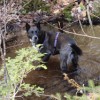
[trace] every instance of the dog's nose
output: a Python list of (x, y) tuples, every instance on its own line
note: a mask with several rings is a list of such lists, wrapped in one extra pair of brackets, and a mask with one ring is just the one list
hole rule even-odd
[(35, 40), (38, 40), (38, 37), (34, 37)]

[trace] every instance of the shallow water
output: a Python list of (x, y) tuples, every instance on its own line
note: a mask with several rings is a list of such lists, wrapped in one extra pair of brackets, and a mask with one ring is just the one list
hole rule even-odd
[[(70, 78), (72, 78), (79, 84), (82, 86), (84, 83), (86, 86), (89, 79), (95, 80), (94, 81), (96, 85), (100, 84), (100, 40), (98, 39), (92, 39), (85, 37), (77, 36), (73, 36), (72, 34), (72, 36), (77, 42), (77, 43), (82, 50), (83, 50), (83, 54), (80, 58), (79, 61), (79, 67), (78, 74), (73, 77)], [(59, 57), (58, 55), (56, 56), (52, 56), (49, 61), (47, 65), (48, 69), (46, 70), (38, 71), (34, 71), (30, 72), (27, 76), (28, 77), (24, 79), (26, 83), (35, 84), (44, 88), (46, 96), (47, 95), (49, 95), (54, 94), (58, 92), (62, 94), (67, 92), (75, 95), (76, 89), (71, 86), (68, 82), (63, 80), (63, 79), (59, 65)], [(21, 38), (22, 41), (19, 42), (23, 42), (23, 44), (13, 48), (7, 50), (7, 56), (9, 56), (14, 57), (15, 55), (14, 51), (17, 49), (24, 47), (26, 47), (30, 45), (26, 36), (24, 34)], [(32, 96), (25, 98), (24, 99), (25, 100), (53, 100), (48, 97), (44, 97), (38, 98), (33, 95)], [(100, 26), (95, 26), (94, 28), (95, 36), (100, 37)], [(83, 34), (80, 27), (75, 26), (70, 28), (71, 32), (74, 28), (75, 32), (76, 32), (80, 34)], [(91, 28), (89, 27), (84, 26), (84, 30), (88, 35), (92, 35)], [(22, 99), (18, 99), (18, 100), (22, 100)]]

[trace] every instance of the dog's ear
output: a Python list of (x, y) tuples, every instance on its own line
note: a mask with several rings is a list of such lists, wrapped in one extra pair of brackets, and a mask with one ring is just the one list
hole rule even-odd
[(33, 23), (34, 23), (40, 32), (41, 28), (41, 24), (40, 26), (41, 22), (40, 24), (40, 19), (34, 20), (36, 19), (33, 19)]
[(41, 28), (40, 22), (37, 22), (36, 25), (40, 32)]
[(30, 28), (30, 26), (27, 22), (26, 24), (25, 28), (26, 26), (26, 28), (27, 33)]

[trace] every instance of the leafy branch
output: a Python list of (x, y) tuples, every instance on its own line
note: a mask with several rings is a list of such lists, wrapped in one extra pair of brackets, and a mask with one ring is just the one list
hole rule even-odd
[[(30, 84), (28, 84), (24, 83), (23, 79), (25, 78), (30, 71), (34, 70), (38, 67), (42, 67), (46, 69), (46, 67), (43, 63), (42, 65), (38, 64), (40, 61), (41, 63), (41, 56), (42, 58), (43, 54), (39, 53), (37, 50), (32, 48), (33, 47), (30, 47), (26, 48), (22, 48), (21, 50), (17, 51), (17, 56), (13, 59), (9, 57), (6, 60), (6, 66), (8, 70), (9, 80), (7, 84), (7, 86), (5, 83), (3, 77), (0, 83), (0, 95), (2, 95), (2, 98), (9, 100), (15, 100), (16, 96), (20, 90), (21, 91), (23, 92), (21, 96), (19, 94), (19, 97), (22, 97), (22, 95), (29, 96), (27, 95), (31, 95), (31, 93), (35, 93), (38, 96), (43, 93), (43, 88), (38, 87), (35, 85), (30, 86)], [(0, 75), (2, 78), (3, 74), (4, 69), (2, 68), (0, 72)], [(34, 65), (33, 61), (37, 62), (37, 64)], [(8, 94), (9, 92), (9, 96), (7, 96)]]

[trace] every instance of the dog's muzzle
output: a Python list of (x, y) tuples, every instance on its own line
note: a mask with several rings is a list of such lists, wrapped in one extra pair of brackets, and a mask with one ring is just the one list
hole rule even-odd
[(36, 46), (36, 45), (38, 41), (38, 37), (35, 35), (34, 35), (31, 40), (32, 46)]

